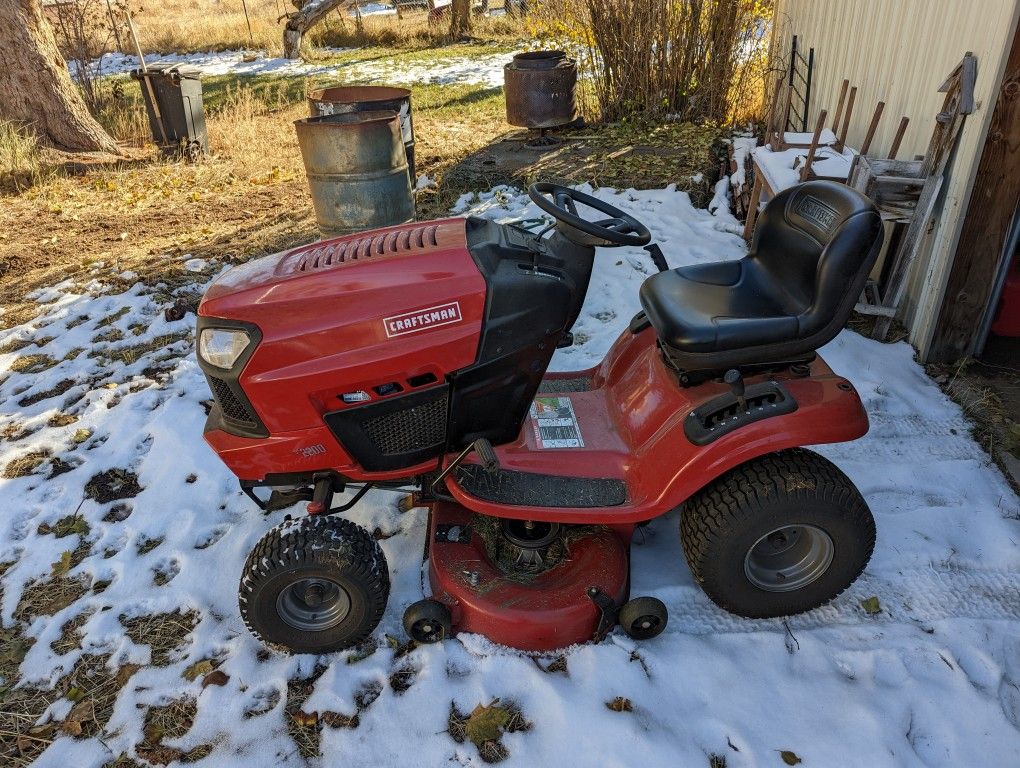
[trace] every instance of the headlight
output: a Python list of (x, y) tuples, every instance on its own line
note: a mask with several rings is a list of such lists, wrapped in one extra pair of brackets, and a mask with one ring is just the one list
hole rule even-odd
[(198, 353), (203, 360), (213, 366), (227, 370), (231, 369), (250, 343), (250, 336), (244, 330), (207, 328), (202, 330), (199, 340)]

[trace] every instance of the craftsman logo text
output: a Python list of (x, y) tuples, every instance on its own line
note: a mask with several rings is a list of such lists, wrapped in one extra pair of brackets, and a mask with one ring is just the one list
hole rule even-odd
[(387, 337), (393, 337), (426, 330), (437, 327), (462, 322), (462, 318), (459, 301), (386, 318), (383, 321)]
[(824, 232), (829, 233), (836, 223), (837, 211), (816, 198), (805, 194), (798, 201), (795, 208), (796, 213), (816, 226)]

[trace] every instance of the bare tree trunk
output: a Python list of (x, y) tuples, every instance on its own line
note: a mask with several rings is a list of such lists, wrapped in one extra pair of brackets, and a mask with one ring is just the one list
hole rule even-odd
[(103, 151), (121, 155), (121, 149), (91, 115), (70, 76), (64, 61), (57, 47), (53, 32), (43, 16), (40, 0), (3, 0), (0, 4), (0, 117), (30, 126), (44, 144), (71, 151)]
[(471, 0), (452, 0), (451, 9), (451, 18), (450, 35), (454, 40), (469, 36), (472, 30), (471, 7)]
[(324, 19), (329, 12), (339, 6), (349, 4), (350, 0), (308, 0), (307, 2), (293, 3), (300, 7), (297, 12), (289, 17), (283, 33), (283, 44), (284, 56), (291, 59), (299, 59), (302, 40), (304, 33), (315, 24)]

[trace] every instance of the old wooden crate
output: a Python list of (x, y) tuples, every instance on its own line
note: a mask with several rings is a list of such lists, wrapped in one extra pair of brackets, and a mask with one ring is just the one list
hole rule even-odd
[(875, 202), (885, 220), (908, 223), (913, 216), (922, 190), (927, 179), (927, 174), (923, 171), (924, 160), (895, 160), (864, 156), (859, 156), (848, 182), (850, 186), (866, 195)]

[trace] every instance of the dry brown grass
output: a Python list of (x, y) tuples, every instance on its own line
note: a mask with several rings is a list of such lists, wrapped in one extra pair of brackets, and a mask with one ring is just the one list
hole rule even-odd
[[(417, 11), (405, 11), (402, 19), (392, 16), (371, 16), (363, 18), (363, 26), (359, 29), (354, 20), (334, 13), (321, 25), (313, 30), (308, 39), (313, 46), (348, 47), (379, 46), (394, 48), (418, 48), (435, 46), (449, 41), (449, 20), (430, 23), (425, 12)], [(481, 40), (507, 42), (522, 39), (529, 32), (525, 20), (512, 16), (495, 17), (475, 17), (473, 21), (472, 37)], [(494, 0), (489, 5), (494, 9), (502, 7), (502, 3)]]
[(184, 763), (194, 762), (208, 756), (212, 750), (212, 745), (203, 744), (186, 752), (163, 744), (163, 740), (170, 740), (182, 738), (190, 729), (197, 713), (197, 701), (191, 697), (184, 697), (170, 701), (164, 705), (152, 707), (147, 711), (143, 728), (144, 742), (135, 748), (140, 757), (155, 765), (164, 765), (177, 761)]
[(32, 374), (39, 373), (57, 364), (56, 360), (49, 356), (44, 354), (30, 354), (18, 358), (9, 365), (9, 370), (20, 373)]
[(260, 48), (279, 51), (281, 45), (282, 24), (277, 24), (277, 19), (282, 13), (293, 10), (289, 0), (246, 0), (252, 29), (250, 35), (241, 3), (233, 0), (178, 0), (172, 3), (162, 2), (147, 3), (133, 16), (145, 50), (164, 53), (173, 52)]
[(41, 449), (39, 450), (31, 451), (15, 458), (8, 462), (3, 473), (3, 477), (7, 479), (14, 479), (27, 476), (31, 474), (42, 465), (44, 461), (50, 457), (51, 453), (48, 449)]
[(185, 612), (175, 611), (170, 613), (147, 615), (129, 619), (121, 616), (120, 621), (130, 639), (137, 644), (150, 646), (152, 665), (158, 667), (170, 665), (173, 652), (182, 646), (198, 622), (198, 615), (193, 611)]
[[(241, 3), (234, 0), (181, 0), (173, 3), (152, 3), (138, 12), (135, 18), (146, 49), (157, 53), (241, 49), (262, 49), (279, 56), (282, 51), (283, 14), (294, 11), (290, 0), (247, 0), (251, 28), (250, 33)], [(413, 48), (435, 45), (448, 40), (448, 21), (432, 24), (427, 21), (427, 14), (421, 11), (403, 11), (403, 19), (392, 16), (365, 16), (361, 27), (344, 11), (336, 10), (312, 30), (307, 39), (313, 46), (358, 47), (375, 45), (399, 48)], [(473, 36), (489, 40), (518, 39), (525, 33), (523, 21), (512, 17), (475, 18)], [(493, 0), (489, 7), (499, 8), (503, 3)]]
[[(207, 120), (213, 157), (194, 164), (167, 161), (147, 147), (143, 160), (91, 169), (83, 175), (59, 175), (0, 203), (0, 301), (5, 307), (0, 326), (9, 328), (33, 318), (40, 306), (23, 298), (25, 292), (71, 277), (87, 281), (98, 263), (105, 263), (104, 278), (130, 268), (144, 280), (165, 282), (171, 287), (194, 282), (194, 275), (182, 269), (182, 257), (189, 255), (232, 262), (268, 254), (312, 240), (318, 237), (292, 121), (307, 114), (305, 103), (287, 103), (286, 84), (265, 82), (229, 88), (222, 102), (211, 110)], [(431, 87), (415, 90), (419, 162), (422, 172), (435, 175), (509, 128), (502, 117), (502, 98), (480, 89)], [(49, 362), (33, 355), (18, 366), (39, 366)], [(123, 109), (138, 109), (131, 101)]]
[(44, 580), (32, 582), (25, 587), (22, 597), (14, 613), (14, 617), (18, 622), (28, 623), (38, 616), (51, 616), (67, 607), (86, 594), (90, 585), (89, 577), (82, 575), (72, 577), (60, 576)]
[(0, 121), (0, 191), (12, 189), (16, 191), (27, 188), (40, 181), (44, 173), (40, 158), (40, 152), (34, 136), (31, 132), (8, 121)]

